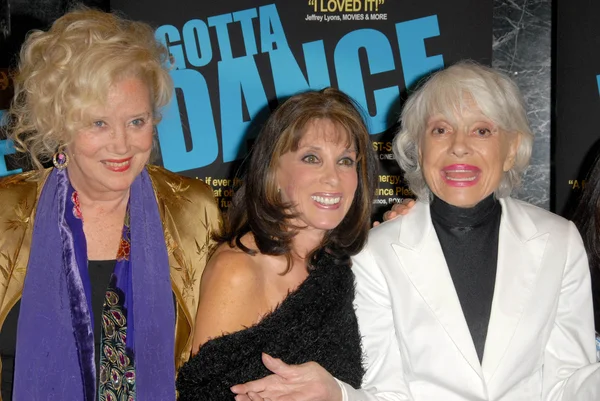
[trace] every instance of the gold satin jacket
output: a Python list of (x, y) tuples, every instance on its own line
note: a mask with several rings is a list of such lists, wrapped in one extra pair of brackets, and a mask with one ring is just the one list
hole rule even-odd
[[(172, 289), (176, 297), (175, 362), (176, 371), (190, 357), (194, 322), (198, 305), (199, 289), (201, 277), (212, 244), (211, 233), (220, 228), (220, 212), (214, 199), (212, 189), (202, 181), (181, 176), (159, 167), (149, 165), (147, 167), (154, 189), (161, 218), (169, 258)], [(33, 171), (0, 179), (0, 329), (11, 309), (21, 297), (29, 258), (36, 207), (43, 186), (51, 170)]]

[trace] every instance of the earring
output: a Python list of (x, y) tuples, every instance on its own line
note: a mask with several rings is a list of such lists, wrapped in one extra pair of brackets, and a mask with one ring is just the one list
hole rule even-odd
[(62, 170), (64, 169), (68, 166), (69, 162), (69, 158), (67, 154), (62, 150), (58, 150), (53, 156), (52, 161), (54, 166), (58, 169)]

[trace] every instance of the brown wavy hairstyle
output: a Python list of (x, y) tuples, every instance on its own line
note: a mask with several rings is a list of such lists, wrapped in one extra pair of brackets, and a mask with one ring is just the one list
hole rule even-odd
[(8, 131), (18, 151), (27, 153), (36, 167), (41, 168), (41, 163), (49, 160), (58, 149), (68, 145), (77, 131), (91, 123), (88, 111), (91, 107), (105, 104), (110, 87), (121, 79), (133, 77), (143, 80), (148, 86), (154, 111), (153, 121), (156, 125), (160, 120), (160, 109), (170, 101), (173, 88), (172, 80), (169, 74), (170, 62), (169, 55), (165, 47), (155, 39), (153, 30), (148, 24), (127, 20), (117, 15), (83, 7), (79, 7), (56, 20), (48, 31), (34, 31), (29, 34), (20, 52), (20, 60), (14, 77), (15, 93), (8, 115)]
[(316, 261), (326, 253), (333, 257), (334, 263), (351, 266), (350, 257), (360, 251), (365, 244), (370, 226), (372, 204), (377, 178), (377, 162), (365, 123), (358, 105), (344, 93), (334, 88), (328, 88), (318, 91), (311, 91), (293, 96), (277, 108), (264, 125), (252, 149), (246, 174), (242, 185), (237, 191), (228, 212), (223, 233), (216, 238), (218, 243), (227, 243), (232, 247), (236, 246), (250, 255), (256, 254), (256, 250), (249, 249), (241, 243), (241, 238), (248, 232), (252, 233), (260, 253), (271, 255), (285, 255), (288, 261), (287, 273), (291, 267), (291, 241), (301, 227), (294, 226), (290, 221), (298, 216), (292, 212), (293, 204), (283, 202), (277, 190), (276, 173), (280, 158), (285, 153), (296, 150), (309, 124), (318, 119), (327, 119), (341, 127), (347, 134), (348, 145), (355, 145), (357, 152), (357, 168), (358, 184), (353, 201), (345, 217), (337, 227), (326, 232), (320, 245), (307, 256), (309, 270), (314, 268)]

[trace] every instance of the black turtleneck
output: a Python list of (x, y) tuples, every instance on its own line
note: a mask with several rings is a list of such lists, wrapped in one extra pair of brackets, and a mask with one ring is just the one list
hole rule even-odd
[(498, 245), (501, 214), (501, 204), (491, 195), (471, 208), (462, 208), (453, 206), (435, 197), (431, 204), (431, 211), (432, 221), (442, 248), (455, 288), (480, 361), (482, 361), (490, 316), (496, 276)]

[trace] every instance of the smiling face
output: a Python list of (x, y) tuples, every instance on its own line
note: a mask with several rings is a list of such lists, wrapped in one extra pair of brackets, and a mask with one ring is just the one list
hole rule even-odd
[(279, 158), (276, 173), (276, 180), (282, 200), (293, 205), (293, 212), (298, 215), (298, 220), (291, 223), (297, 226), (304, 227), (308, 230), (326, 231), (333, 229), (339, 225), (352, 205), (358, 182), (356, 162), (357, 155), (353, 143), (348, 147), (348, 135), (343, 128), (326, 119), (317, 119), (308, 124), (296, 150), (285, 153)]
[(460, 207), (472, 207), (491, 194), (499, 187), (504, 173), (513, 166), (519, 143), (520, 134), (506, 132), (483, 114), (475, 104), (467, 102), (468, 107), (450, 119), (441, 114), (432, 115), (427, 122), (426, 130), (421, 138), (420, 163), (426, 182), (433, 193), (449, 204)]
[(89, 109), (92, 124), (76, 133), (67, 150), (70, 161), (68, 168), (69, 177), (74, 187), (79, 191), (83, 190), (89, 197), (101, 197), (114, 192), (128, 191), (135, 178), (140, 174), (148, 160), (152, 149), (153, 139), (153, 117), (149, 90), (145, 82), (137, 78), (125, 78), (112, 86), (108, 93), (106, 105)]

